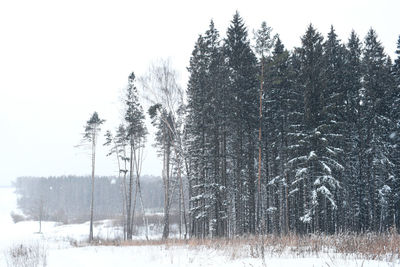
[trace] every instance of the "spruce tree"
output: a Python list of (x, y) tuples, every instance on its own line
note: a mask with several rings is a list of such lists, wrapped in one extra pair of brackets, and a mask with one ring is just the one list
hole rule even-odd
[(280, 233), (280, 232), (289, 233), (289, 171), (287, 167), (288, 155), (288, 138), (289, 116), (290, 110), (296, 107), (291, 100), (293, 91), (293, 72), (290, 63), (290, 55), (284, 46), (278, 36), (273, 50), (271, 59), (269, 59), (266, 70), (266, 85), (267, 90), (265, 93), (266, 104), (264, 109), (264, 113), (265, 138), (268, 138), (267, 142), (269, 146), (264, 148), (266, 155), (270, 155), (267, 164), (270, 164), (271, 168), (270, 172), (274, 178), (266, 184), (268, 196), (272, 199), (267, 207), (267, 220), (272, 225), (267, 228), (274, 228), (270, 230)]
[(229, 97), (226, 93), (226, 79), (224, 59), (219, 42), (219, 34), (211, 20), (209, 29), (205, 32), (204, 36), (200, 36), (193, 52), (189, 69), (190, 75), (188, 90), (188, 110), (187, 127), (189, 151), (191, 166), (191, 179), (190, 183), (192, 234), (196, 236), (222, 236), (226, 234), (227, 230), (227, 167), (226, 146), (227, 124), (226, 116)]
[(212, 236), (225, 236), (227, 229), (227, 172), (226, 167), (227, 161), (225, 156), (226, 152), (226, 142), (224, 142), (226, 134), (226, 125), (228, 98), (226, 95), (227, 87), (226, 89), (227, 73), (224, 61), (224, 57), (220, 43), (219, 33), (215, 27), (212, 20), (209, 28), (205, 33), (204, 38), (206, 45), (207, 71), (207, 83), (209, 88), (208, 97), (208, 105), (207, 134), (208, 138), (206, 150), (209, 162), (208, 181), (210, 184), (209, 188), (210, 224), (210, 232)]
[(345, 199), (348, 206), (347, 212), (345, 215), (348, 227), (355, 231), (361, 231), (365, 229), (363, 223), (367, 220), (363, 217), (366, 213), (367, 208), (363, 200), (366, 192), (365, 187), (365, 183), (363, 182), (365, 169), (364, 160), (362, 153), (365, 144), (362, 140), (362, 134), (363, 126), (361, 118), (360, 93), (362, 88), (361, 79), (362, 75), (361, 70), (361, 43), (356, 33), (352, 31), (347, 44), (347, 49), (345, 58), (344, 75), (345, 101), (345, 120), (346, 126), (345, 133), (345, 165), (347, 181), (347, 185), (345, 193), (346, 195)]
[(390, 95), (388, 81), (387, 58), (374, 30), (370, 29), (365, 39), (365, 44), (362, 63), (363, 69), (363, 98), (361, 99), (363, 106), (363, 117), (362, 121), (364, 126), (363, 141), (366, 145), (364, 153), (366, 160), (366, 173), (364, 182), (367, 184), (368, 195), (367, 199), (368, 213), (367, 229), (375, 231), (382, 230), (383, 222), (387, 216), (387, 203), (389, 192), (391, 189), (388, 183), (392, 174), (390, 166), (392, 165), (389, 155), (389, 146), (387, 138), (391, 124), (388, 114), (387, 97)]
[(392, 145), (392, 153), (393, 163), (395, 164), (394, 173), (394, 187), (393, 189), (395, 193), (394, 196), (394, 208), (395, 212), (394, 217), (394, 222), (397, 229), (400, 230), (400, 36), (399, 36), (396, 53), (397, 57), (394, 62), (393, 71), (394, 83), (393, 92), (393, 100), (391, 106), (391, 119), (394, 124), (394, 130), (390, 133), (390, 137)]
[(251, 50), (246, 27), (238, 12), (236, 13), (227, 31), (227, 36), (224, 42), (224, 50), (229, 74), (229, 88), (227, 93), (232, 101), (228, 112), (231, 135), (229, 142), (230, 156), (232, 163), (232, 175), (233, 183), (231, 184), (234, 204), (235, 218), (235, 232), (239, 234), (255, 232), (255, 219), (256, 215), (255, 206), (256, 178), (254, 159), (255, 159), (256, 143), (256, 134), (258, 123), (258, 104), (257, 60), (254, 54)]
[(333, 177), (328, 179), (327, 185), (335, 200), (335, 205), (331, 207), (327, 205), (323, 208), (325, 227), (320, 229), (331, 232), (344, 229), (338, 229), (338, 227), (342, 227), (344, 223), (346, 206), (344, 197), (349, 175), (344, 170), (343, 165), (345, 161), (346, 150), (346, 137), (349, 126), (346, 120), (348, 116), (346, 108), (346, 89), (344, 81), (345, 75), (345, 48), (337, 37), (333, 25), (324, 44), (324, 78), (326, 82), (323, 94), (323, 106), (322, 110), (324, 117), (320, 127), (326, 136), (326, 158), (334, 168), (327, 174)]
[(302, 45), (289, 54), (278, 37), (270, 56), (270, 29), (264, 23), (256, 35), (255, 51), (260, 58), (259, 62), (249, 46), (246, 28), (241, 17), (236, 13), (229, 27), (221, 49), (218, 33), (211, 22), (209, 30), (198, 39), (190, 61), (185, 145), (187, 143), (191, 234), (199, 237), (254, 233), (257, 226), (266, 223), (266, 231), (275, 233), (338, 232), (349, 230), (356, 231), (384, 231), (394, 224), (399, 225), (400, 189), (399, 168), (399, 80), (400, 58), (395, 59), (394, 66), (386, 55), (373, 30), (369, 32), (363, 49), (360, 41), (353, 30), (346, 46), (343, 45), (332, 27), (325, 41), (311, 24), (301, 39)]
[(340, 147), (335, 146), (335, 138), (339, 135), (334, 132), (330, 132), (331, 124), (327, 110), (327, 106), (331, 103), (326, 99), (331, 95), (327, 91), (327, 86), (323, 54), (322, 36), (310, 25), (302, 39), (302, 46), (298, 49), (300, 65), (300, 84), (304, 89), (304, 130), (299, 141), (301, 148), (297, 151), (300, 153), (289, 161), (296, 166), (296, 178), (295, 182), (299, 184), (299, 193), (304, 200), (303, 210), (303, 214), (300, 219), (302, 222), (307, 224), (307, 229), (313, 231), (327, 231), (330, 227), (329, 211), (337, 210), (337, 202), (335, 196), (335, 192), (339, 187), (339, 182), (338, 178), (335, 174), (343, 169), (343, 167), (338, 160), (338, 156), (341, 151)]
[(203, 109), (206, 101), (205, 90), (206, 78), (205, 80), (206, 66), (204, 58), (205, 43), (203, 37), (199, 36), (190, 60), (190, 66), (188, 69), (190, 74), (187, 91), (188, 101), (187, 109), (188, 113), (186, 124), (187, 132), (186, 141), (188, 149), (188, 154), (190, 158), (189, 202), (190, 230), (191, 236), (199, 236), (206, 235), (205, 230), (205, 214), (203, 210), (204, 206), (204, 166), (203, 157), (205, 132), (204, 119), (205, 113)]

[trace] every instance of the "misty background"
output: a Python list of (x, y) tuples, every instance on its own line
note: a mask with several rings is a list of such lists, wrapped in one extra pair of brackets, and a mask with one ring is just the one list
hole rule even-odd
[[(121, 121), (121, 94), (126, 85), (129, 73), (133, 71), (139, 76), (145, 73), (150, 63), (160, 58), (170, 57), (173, 66), (179, 71), (181, 86), (185, 89), (188, 75), (186, 70), (194, 43), (199, 33), (204, 31), (213, 18), (217, 28), (226, 29), (235, 11), (239, 10), (250, 30), (258, 28), (264, 19), (279, 34), (285, 46), (291, 48), (299, 45), (300, 37), (310, 22), (317, 26), (319, 31), (326, 35), (332, 23), (341, 38), (347, 38), (353, 28), (360, 36), (364, 36), (372, 25), (377, 32), (388, 55), (394, 55), (399, 26), (398, 13), (400, 2), (392, 0), (374, 1), (253, 1), (204, 1), (200, 2), (184, 1), (77, 1), (61, 2), (60, 1), (4, 1), (0, 2), (0, 100), (0, 185), (10, 185), (12, 180), (21, 176), (37, 176), (86, 175), (90, 173), (90, 152), (74, 147), (80, 143), (85, 122), (95, 109), (106, 122), (102, 128), (104, 133), (107, 129), (114, 130)], [(143, 174), (157, 176), (161, 175), (161, 164), (152, 145), (154, 138), (149, 135), (143, 165)], [(106, 157), (106, 149), (98, 145), (96, 176), (116, 176), (118, 171), (114, 159)]]

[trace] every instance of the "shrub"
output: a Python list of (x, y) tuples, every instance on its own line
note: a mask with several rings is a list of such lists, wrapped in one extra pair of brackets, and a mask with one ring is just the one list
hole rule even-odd
[(17, 223), (21, 221), (25, 221), (26, 219), (26, 217), (24, 215), (20, 214), (18, 214), (12, 211), (10, 214), (11, 217), (14, 223)]

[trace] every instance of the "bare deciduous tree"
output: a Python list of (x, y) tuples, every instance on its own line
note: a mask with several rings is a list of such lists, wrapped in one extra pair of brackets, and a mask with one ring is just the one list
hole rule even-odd
[[(187, 235), (187, 229), (186, 208), (184, 195), (182, 170), (186, 164), (184, 164), (185, 159), (182, 138), (183, 129), (182, 128), (182, 122), (184, 102), (184, 93), (177, 81), (177, 72), (172, 68), (169, 60), (160, 60), (155, 64), (151, 65), (146, 75), (141, 78), (140, 80), (145, 92), (145, 97), (152, 105), (149, 110), (150, 117), (152, 118), (153, 123), (157, 128), (157, 146), (160, 148), (163, 160), (163, 167), (162, 176), (164, 187), (164, 220), (163, 239), (167, 238), (169, 234), (169, 215), (174, 189), (179, 186), (180, 228), (180, 234), (181, 232), (182, 219), (185, 229), (185, 239)], [(173, 184), (172, 177), (174, 171), (177, 179)]]

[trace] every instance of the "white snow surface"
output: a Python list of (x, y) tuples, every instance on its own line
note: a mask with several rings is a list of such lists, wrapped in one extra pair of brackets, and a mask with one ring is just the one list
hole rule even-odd
[[(400, 266), (400, 262), (390, 262), (356, 259), (351, 257), (333, 253), (322, 253), (318, 255), (302, 256), (287, 253), (277, 256), (266, 255), (265, 266), (260, 258), (253, 258), (242, 253), (247, 248), (233, 248), (217, 250), (203, 246), (177, 245), (131, 246), (94, 246), (78, 247), (72, 246), (71, 240), (86, 240), (89, 227), (88, 223), (72, 225), (63, 225), (53, 222), (43, 222), (42, 227), (42, 234), (37, 234), (38, 228), (38, 222), (32, 221), (21, 222), (14, 224), (10, 215), (11, 211), (17, 211), (16, 198), (13, 188), (0, 188), (0, 267), (7, 267), (7, 254), (10, 249), (21, 244), (26, 245), (39, 244), (47, 251), (46, 266), (51, 267), (88, 267), (117, 266), (121, 267), (134, 266), (154, 267), (171, 266), (188, 266), (192, 267), (209, 266), (227, 267), (260, 266), (277, 267), (285, 266), (289, 267), (318, 266), (348, 266), (352, 267), (361, 266), (367, 267), (388, 266)], [(95, 234), (104, 238), (113, 238), (117, 232), (110, 221), (103, 221), (96, 224)]]

